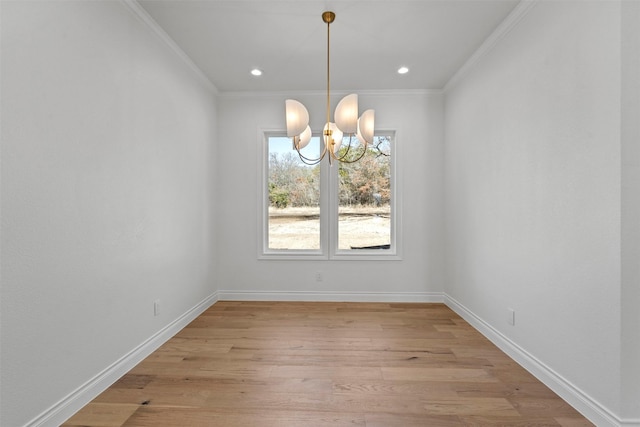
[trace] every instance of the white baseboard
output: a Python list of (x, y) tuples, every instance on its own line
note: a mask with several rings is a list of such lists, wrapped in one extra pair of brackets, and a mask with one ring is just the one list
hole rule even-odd
[(364, 292), (298, 291), (252, 291), (220, 290), (218, 292), (219, 300), (234, 301), (299, 301), (322, 302), (416, 302), (439, 303), (445, 302), (444, 301), (442, 292), (403, 292), (399, 293), (383, 292)]
[(617, 417), (609, 410), (581, 390), (500, 332), (452, 297), (444, 293), (444, 303), (454, 311), (503, 351), (572, 406), (584, 416), (599, 427), (609, 426), (614, 427), (628, 427), (635, 426), (636, 420), (622, 420)]
[(215, 292), (202, 301), (118, 360), (61, 400), (25, 425), (25, 427), (38, 427), (59, 426), (98, 395), (105, 390), (140, 362), (167, 341), (218, 300), (218, 296)]
[(317, 301), (340, 302), (425, 302), (444, 303), (490, 340), (497, 346), (586, 417), (598, 426), (627, 427), (640, 427), (640, 420), (632, 419), (620, 419), (596, 401), (523, 349), (450, 296), (437, 292), (396, 293), (380, 292), (308, 292), (274, 291), (222, 291), (215, 292), (90, 380), (25, 425), (25, 427), (44, 427), (60, 425), (178, 332), (218, 300), (261, 301)]

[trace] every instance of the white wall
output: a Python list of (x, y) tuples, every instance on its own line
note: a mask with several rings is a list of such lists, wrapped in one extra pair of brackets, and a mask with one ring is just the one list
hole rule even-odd
[[(213, 97), (185, 65), (119, 2), (17, 2), (2, 1), (2, 177), (1, 425), (22, 425), (42, 413), (217, 290), (216, 281), (225, 296), (267, 299), (436, 299), (443, 291), (583, 392), (606, 411), (628, 418), (640, 418), (638, 315), (638, 120), (637, 88), (638, 4), (610, 2), (541, 2), (446, 95), (445, 119), (441, 94), (361, 94), (361, 107), (376, 108), (377, 128), (396, 130), (402, 189), (403, 260), (397, 261), (258, 261), (258, 189), (260, 130), (284, 130), (284, 95), (224, 95), (216, 108)], [(317, 129), (323, 116), (324, 95), (297, 95), (309, 108)], [(516, 327), (506, 325), (506, 307), (516, 309)], [(153, 317), (154, 299), (162, 299), (162, 315)], [(315, 282), (315, 271), (324, 271), (324, 282)]]
[[(607, 418), (620, 420), (621, 406), (621, 293), (621, 7), (619, 2), (537, 2), (525, 17), (445, 95), (446, 278), (445, 293), (576, 389), (575, 395), (585, 397), (595, 411), (602, 410)], [(507, 323), (507, 308), (516, 310), (516, 326)]]
[(622, 293), (622, 333), (621, 338), (622, 374), (622, 405), (621, 414), (628, 419), (636, 418), (636, 424), (640, 426), (640, 238), (640, 78), (640, 3), (636, 1), (627, 1), (622, 3), (621, 14), (622, 38), (622, 80), (621, 84), (622, 100), (621, 136), (622, 140)]
[[(285, 130), (284, 105), (285, 95), (222, 95), (219, 100), (220, 154), (218, 200), (220, 207), (218, 219), (220, 267), (220, 298), (371, 300), (408, 300), (441, 298), (443, 278), (442, 173), (442, 111), (441, 94), (363, 94), (359, 96), (360, 111), (369, 108), (376, 109), (376, 129), (396, 130), (398, 165), (403, 194), (402, 218), (403, 236), (403, 259), (399, 261), (288, 261), (258, 260), (256, 248), (260, 247), (257, 216), (260, 202), (258, 177), (260, 173), (261, 130)], [(306, 105), (310, 113), (312, 127), (321, 128), (324, 117), (326, 95), (318, 94), (292, 95)], [(315, 271), (323, 271), (324, 282), (315, 282)], [(334, 95), (334, 104), (340, 95)]]
[[(213, 194), (215, 183), (212, 145), (217, 132), (215, 98), (186, 65), (121, 2), (2, 1), (2, 285), (1, 322), (2, 327), (1, 420), (3, 426), (22, 426), (59, 402), (110, 365), (214, 293)], [(153, 317), (153, 300), (161, 299), (161, 315)]]

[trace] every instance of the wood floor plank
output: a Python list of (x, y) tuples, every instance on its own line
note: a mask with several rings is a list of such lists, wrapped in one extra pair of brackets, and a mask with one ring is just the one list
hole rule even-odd
[(71, 418), (63, 426), (147, 427), (200, 426), (264, 426), (268, 427), (315, 426), (411, 427), (416, 426), (545, 426), (580, 427), (593, 425), (443, 304), (369, 303), (247, 302), (226, 301), (216, 303)]
[(538, 399), (556, 399), (556, 394), (543, 384), (539, 382), (525, 382), (521, 383), (515, 382), (495, 382), (489, 383), (467, 382), (458, 382), (450, 386), (456, 392), (458, 396), (465, 397), (532, 397)]
[(427, 415), (423, 414), (417, 415), (392, 413), (388, 414), (384, 413), (373, 413), (365, 415), (366, 423), (366, 427), (423, 427), (427, 426), (448, 427), (458, 427), (463, 425), (459, 417), (448, 415)]
[(351, 427), (366, 426), (364, 414), (351, 414), (347, 413), (337, 414), (328, 412), (284, 411), (279, 410), (253, 411), (242, 413), (218, 412), (214, 410), (202, 408), (197, 410), (186, 410), (167, 408), (145, 408), (134, 414), (126, 425), (141, 427), (176, 426), (201, 427), (249, 427), (253, 426), (268, 427)]
[(577, 411), (562, 401), (554, 398), (513, 397), (512, 397), (508, 399), (518, 411), (518, 412), (524, 416), (534, 416), (541, 413), (554, 417), (574, 417), (578, 415)]
[(451, 368), (431, 367), (427, 368), (421, 367), (383, 367), (382, 374), (385, 380), (406, 381), (434, 381), (455, 382), (459, 381), (490, 382), (497, 382), (497, 379), (488, 374), (484, 369), (462, 368)]
[(441, 382), (400, 381), (378, 380), (364, 380), (359, 378), (355, 379), (336, 380), (332, 382), (334, 394), (358, 394), (366, 396), (373, 396), (377, 395), (390, 396), (416, 396), (425, 400), (441, 398), (454, 398), (458, 397), (458, 393), (449, 384)]
[(334, 366), (318, 366), (308, 365), (304, 366), (290, 365), (280, 365), (278, 366), (273, 366), (270, 375), (277, 378), (329, 378), (333, 379), (348, 378), (373, 379), (382, 379), (381, 368), (373, 367)]
[(516, 417), (521, 415), (507, 399), (503, 398), (493, 398), (481, 397), (479, 398), (466, 398), (444, 399), (439, 399), (431, 401), (426, 404), (425, 409), (429, 414), (450, 415), (462, 416), (465, 415), (478, 415), (482, 416), (489, 415), (496, 418), (505, 417)]
[(83, 410), (71, 417), (65, 425), (70, 427), (75, 426), (117, 427), (122, 426), (131, 415), (138, 410), (139, 406), (135, 404), (118, 404), (98, 403), (92, 402), (83, 408)]
[(471, 416), (459, 416), (462, 425), (467, 426), (480, 426), (487, 427), (491, 426), (502, 427), (560, 427), (561, 425), (554, 419), (550, 417), (539, 416), (537, 417), (526, 417), (518, 416), (510, 417), (486, 415), (482, 416), (476, 415)]

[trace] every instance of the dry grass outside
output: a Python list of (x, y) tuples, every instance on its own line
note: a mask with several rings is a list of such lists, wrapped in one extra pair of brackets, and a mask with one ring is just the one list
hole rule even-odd
[[(320, 249), (319, 232), (320, 225), (319, 216), (319, 208), (307, 207), (282, 208), (269, 208), (269, 248), (274, 249)], [(349, 249), (353, 247), (360, 247), (385, 245), (390, 243), (390, 206), (369, 207), (354, 206), (352, 207), (341, 207), (339, 215), (339, 231), (340, 235), (339, 244), (339, 249)]]

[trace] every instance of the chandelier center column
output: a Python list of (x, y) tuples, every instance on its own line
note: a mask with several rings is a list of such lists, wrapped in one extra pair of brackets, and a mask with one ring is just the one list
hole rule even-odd
[(329, 125), (330, 121), (330, 25), (335, 19), (335, 13), (326, 10), (322, 15), (322, 19), (327, 25), (327, 88), (326, 111), (326, 128), (324, 132), (325, 145), (328, 149), (329, 153), (329, 162), (331, 165), (334, 154), (333, 149), (334, 142), (332, 136), (332, 132)]

